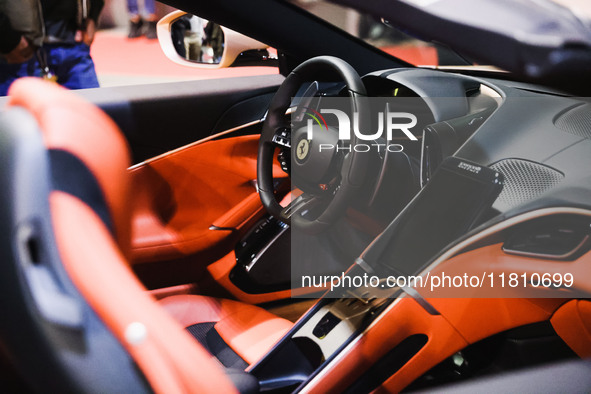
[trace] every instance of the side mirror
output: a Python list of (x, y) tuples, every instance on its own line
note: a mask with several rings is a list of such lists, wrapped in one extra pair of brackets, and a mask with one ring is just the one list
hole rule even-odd
[[(157, 32), (160, 45), (165, 55), (174, 62), (189, 67), (215, 69), (229, 67), (233, 65), (244, 65), (277, 66), (276, 60), (270, 58), (267, 50), (268, 45), (264, 44), (211, 21), (180, 11), (176, 11), (167, 15), (157, 23)], [(245, 62), (240, 61), (243, 57)]]

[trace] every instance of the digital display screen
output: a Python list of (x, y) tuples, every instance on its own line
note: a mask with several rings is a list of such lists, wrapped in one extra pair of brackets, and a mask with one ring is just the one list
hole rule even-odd
[(456, 158), (449, 158), (444, 161), (428, 183), (364, 254), (363, 259), (372, 266), (386, 268), (388, 274), (413, 275), (419, 272), (437, 255), (451, 243), (467, 232), (490, 207), (501, 191), (503, 178), (501, 174), (487, 167)]

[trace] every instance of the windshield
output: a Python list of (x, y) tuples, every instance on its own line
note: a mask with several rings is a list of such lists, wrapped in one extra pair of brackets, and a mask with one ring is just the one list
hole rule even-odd
[[(385, 20), (363, 13), (351, 8), (331, 3), (325, 0), (287, 0), (291, 3), (355, 37), (382, 51), (416, 66), (463, 66), (475, 64), (471, 59), (444, 46), (432, 42), (428, 42), (412, 36), (392, 26)], [(571, 11), (581, 19), (591, 20), (591, 2), (587, 0), (552, 0), (572, 10)]]
[(290, 0), (289, 2), (310, 13), (324, 20), (334, 26), (384, 52), (413, 65), (424, 66), (468, 65), (473, 63), (464, 57), (441, 45), (424, 41), (409, 35), (388, 24), (388, 22), (348, 7), (339, 5), (323, 0)]

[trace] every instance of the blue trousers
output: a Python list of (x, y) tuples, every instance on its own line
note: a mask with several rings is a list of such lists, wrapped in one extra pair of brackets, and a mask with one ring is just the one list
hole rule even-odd
[[(138, 4), (138, 0), (127, 0), (127, 5), (129, 13), (129, 14), (134, 15), (138, 15), (140, 14)], [(144, 0), (144, 10), (147, 15), (155, 14), (155, 0)]]
[[(51, 72), (57, 76), (57, 82), (62, 85), (70, 89), (78, 89), (99, 87), (98, 81), (94, 66), (94, 63), (90, 55), (90, 50), (89, 46), (83, 43), (77, 43), (75, 44), (47, 44), (43, 47), (47, 54), (47, 61)], [(0, 61), (0, 96), (5, 96), (10, 85), (18, 78), (28, 76), (35, 76), (39, 77), (42, 75), (40, 66), (35, 56), (34, 58), (22, 64), (10, 64)]]

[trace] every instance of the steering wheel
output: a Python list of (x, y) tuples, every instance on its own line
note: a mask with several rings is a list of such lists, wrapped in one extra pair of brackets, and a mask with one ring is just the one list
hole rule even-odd
[[(337, 131), (331, 128), (313, 133), (313, 138), (309, 139), (306, 126), (292, 131), (290, 122), (285, 114), (290, 107), (292, 100), (303, 83), (318, 80), (328, 74), (336, 77), (344, 82), (352, 111), (358, 113), (359, 122), (363, 123), (366, 116), (364, 100), (366, 93), (365, 87), (357, 72), (347, 63), (341, 59), (329, 56), (320, 56), (305, 61), (292, 71), (284, 81), (271, 101), (263, 128), (258, 150), (257, 179), (260, 197), (263, 205), (269, 213), (280, 220), (308, 233), (316, 234), (328, 227), (342, 214), (349, 202), (363, 185), (369, 160), (367, 152), (357, 152), (353, 149), (349, 152), (345, 149), (319, 150), (320, 144), (331, 143), (335, 148), (338, 144), (349, 143), (353, 146), (358, 142), (354, 132), (350, 141), (339, 141)], [(292, 163), (291, 179), (292, 185), (304, 192), (283, 209), (275, 197), (272, 170), (275, 148), (291, 149)], [(331, 178), (329, 185), (324, 180)]]

